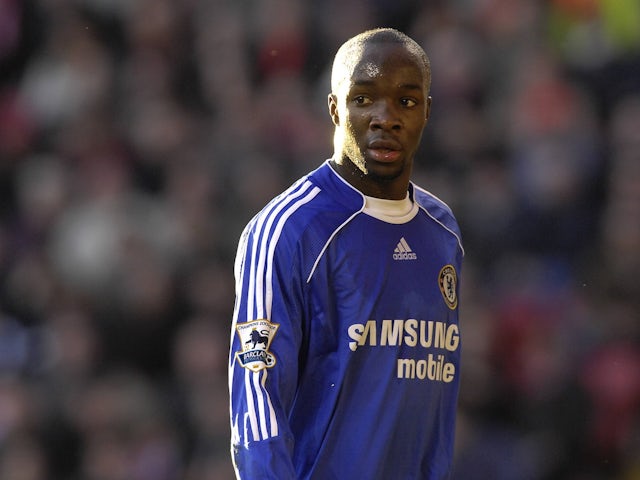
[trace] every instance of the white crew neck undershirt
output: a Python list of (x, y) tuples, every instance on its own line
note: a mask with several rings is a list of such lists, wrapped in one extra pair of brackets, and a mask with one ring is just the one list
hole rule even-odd
[(418, 211), (418, 206), (410, 199), (408, 191), (407, 196), (401, 200), (396, 200), (382, 199), (365, 195), (365, 205), (362, 212), (387, 223), (400, 224), (406, 223), (415, 217)]

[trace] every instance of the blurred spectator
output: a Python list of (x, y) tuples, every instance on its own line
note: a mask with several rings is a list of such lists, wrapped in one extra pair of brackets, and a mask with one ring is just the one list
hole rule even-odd
[(260, 205), (330, 153), (331, 125), (326, 109), (329, 63), (338, 44), (361, 30), (383, 24), (403, 29), (423, 43), (433, 62), (433, 113), (415, 169), (416, 179), (456, 209), (467, 253), (463, 287), (464, 360), (455, 479), (554, 480), (640, 479), (640, 293), (637, 279), (640, 272), (640, 8), (635, 0), (556, 0), (549, 2), (486, 0), (439, 2), (358, 0), (304, 1), (0, 0), (0, 478), (10, 480), (201, 480), (234, 478), (228, 451), (227, 352), (233, 303), (233, 255), (241, 229)]

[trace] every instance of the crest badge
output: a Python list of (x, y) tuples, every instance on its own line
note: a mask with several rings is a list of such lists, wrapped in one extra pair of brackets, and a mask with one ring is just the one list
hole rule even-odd
[(259, 319), (236, 325), (236, 330), (243, 350), (236, 352), (236, 357), (240, 365), (253, 371), (257, 372), (263, 369), (273, 367), (276, 362), (275, 356), (268, 350), (279, 326), (265, 319)]
[(446, 304), (451, 310), (455, 310), (458, 304), (457, 291), (457, 274), (453, 265), (447, 263), (440, 271), (438, 279), (438, 284)]

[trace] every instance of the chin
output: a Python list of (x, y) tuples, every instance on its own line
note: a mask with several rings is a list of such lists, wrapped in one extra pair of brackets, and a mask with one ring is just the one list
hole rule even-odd
[(372, 177), (382, 179), (393, 180), (401, 176), (405, 173), (406, 163), (404, 159), (401, 159), (396, 162), (390, 163), (385, 163), (368, 159), (365, 164), (366, 174)]
[(400, 177), (404, 175), (404, 167), (401, 165), (396, 165), (392, 166), (384, 166), (388, 168), (381, 168), (377, 166), (368, 166), (365, 172), (366, 176), (374, 180), (381, 182), (390, 182), (395, 180)]

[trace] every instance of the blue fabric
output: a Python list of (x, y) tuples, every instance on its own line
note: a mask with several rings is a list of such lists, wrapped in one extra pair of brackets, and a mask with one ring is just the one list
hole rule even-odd
[(238, 476), (244, 479), (441, 479), (448, 478), (451, 470), (455, 416), (460, 374), (460, 332), (458, 326), (458, 282), (463, 254), (458, 226), (449, 208), (437, 198), (412, 184), (409, 195), (420, 207), (419, 213), (405, 224), (390, 224), (363, 213), (364, 196), (341, 179), (327, 162), (272, 201), (249, 224), (241, 236), (236, 263), (236, 298), (230, 360), (232, 447)]

